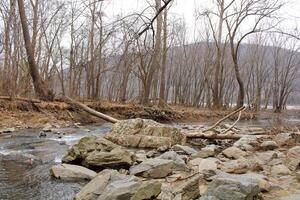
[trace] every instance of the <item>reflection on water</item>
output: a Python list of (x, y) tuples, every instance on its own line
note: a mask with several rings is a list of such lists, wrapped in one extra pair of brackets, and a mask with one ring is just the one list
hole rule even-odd
[(79, 183), (63, 182), (58, 180), (52, 179), (49, 173), (50, 167), (56, 163), (60, 162), (63, 155), (67, 148), (83, 137), (89, 135), (100, 135), (106, 132), (110, 128), (110, 124), (104, 124), (100, 126), (93, 126), (85, 127), (91, 131), (73, 128), (60, 129), (59, 131), (66, 134), (61, 136), (50, 133), (49, 132), (47, 138), (39, 138), (38, 136), (39, 130), (25, 130), (20, 132), (14, 133), (12, 137), (0, 136), (0, 200), (12, 199), (13, 200), (39, 200), (43, 199), (52, 200), (71, 200), (79, 190), (83, 183)]

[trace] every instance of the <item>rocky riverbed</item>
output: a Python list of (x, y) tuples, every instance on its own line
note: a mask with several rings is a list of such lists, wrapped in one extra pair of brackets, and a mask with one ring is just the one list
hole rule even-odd
[[(245, 135), (239, 139), (231, 140), (219, 140), (195, 139), (188, 141), (184, 136), (186, 132), (203, 130), (205, 126), (196, 125), (170, 126), (160, 124), (150, 120), (135, 119), (118, 122), (112, 126), (108, 125), (92, 127), (82, 127), (62, 129), (56, 129), (52, 127), (46, 127), (42, 130), (28, 130), (20, 134), (16, 133), (3, 133), (0, 137), (0, 179), (1, 199), (97, 199), (101, 200), (126, 199), (136, 200), (140, 199), (183, 200), (233, 200), (271, 199), (276, 200), (295, 200), (300, 199), (300, 172), (299, 168), (300, 158), (300, 149), (298, 133), (290, 132), (271, 133), (260, 127), (250, 127), (244, 124), (239, 127), (235, 127), (234, 132), (240, 132)], [(227, 129), (228, 125), (224, 125), (223, 129)]]

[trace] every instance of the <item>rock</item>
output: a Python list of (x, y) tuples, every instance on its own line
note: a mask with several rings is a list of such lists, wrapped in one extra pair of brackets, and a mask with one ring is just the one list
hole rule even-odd
[(144, 150), (136, 152), (135, 156), (136, 158), (136, 162), (140, 163), (146, 160), (147, 160), (147, 156), (145, 151)]
[(0, 157), (5, 160), (8, 160), (13, 161), (19, 163), (31, 165), (35, 165), (43, 163), (42, 162), (41, 158), (37, 156), (35, 156), (31, 154), (15, 151), (9, 151), (11, 152), (0, 153)]
[(292, 135), (291, 133), (280, 133), (278, 134), (274, 137), (274, 141), (279, 145), (280, 145), (280, 146), (293, 144), (295, 141), (295, 140)]
[(103, 170), (90, 182), (81, 189), (79, 193), (76, 193), (75, 200), (119, 200), (123, 199), (134, 200), (151, 199), (157, 197), (161, 190), (161, 183), (154, 181), (143, 181), (137, 178), (137, 177), (121, 174), (114, 170)]
[(47, 136), (46, 132), (42, 131), (39, 133), (39, 137), (47, 137)]
[(94, 178), (97, 174), (97, 173), (84, 167), (75, 165), (65, 164), (60, 164), (58, 165), (52, 166), (52, 168), (50, 170), (51, 174), (56, 178), (69, 181), (84, 180), (90, 180)]
[(66, 141), (60, 140), (58, 143), (61, 145), (66, 145)]
[(265, 165), (272, 161), (273, 159), (277, 159), (278, 157), (278, 153), (274, 151), (268, 151), (266, 152), (258, 152), (255, 154), (257, 158), (261, 163), (261, 164)]
[(100, 170), (106, 168), (118, 169), (123, 168), (127, 169), (135, 162), (135, 158), (131, 153), (119, 146), (101, 137), (91, 136), (80, 139), (78, 143), (72, 146), (66, 153), (62, 160), (62, 162), (66, 163), (83, 165), (88, 168)]
[(120, 147), (116, 147), (118, 148), (115, 148), (109, 152), (103, 152), (95, 151), (89, 154), (85, 159), (84, 164), (90, 167), (95, 168), (127, 168), (133, 164), (133, 155), (128, 152)]
[(179, 200), (190, 200), (198, 198), (200, 196), (199, 185), (200, 175), (195, 175), (186, 179), (166, 184), (163, 188), (162, 186), (162, 191), (160, 195), (160, 199), (167, 200), (167, 199), (174, 200), (178, 199)]
[(284, 165), (274, 165), (276, 166), (272, 166), (271, 170), (271, 174), (275, 176), (282, 176), (289, 175), (291, 173), (289, 169)]
[(105, 136), (105, 138), (118, 144), (123, 146), (141, 148), (158, 148), (162, 146), (166, 146), (171, 147), (172, 145), (184, 143), (185, 137), (178, 128), (172, 127), (158, 123), (152, 120), (141, 119), (137, 118), (138, 119), (121, 120), (113, 125), (111, 130)]
[(237, 160), (232, 160), (225, 162), (224, 161), (221, 165), (221, 170), (228, 173), (242, 174), (247, 172), (248, 171), (248, 167), (247, 162), (245, 158), (242, 157)]
[(0, 134), (3, 133), (10, 133), (15, 132), (15, 128), (11, 127), (13, 128), (0, 129)]
[(170, 152), (166, 152), (158, 157), (157, 158), (161, 159), (170, 160), (174, 161), (174, 166), (173, 170), (181, 170), (183, 171), (187, 169), (187, 167), (184, 161), (177, 153), (173, 151), (168, 151)]
[(280, 200), (299, 200), (300, 198), (300, 191), (297, 192), (297, 193), (289, 195), (285, 197), (280, 198)]
[(191, 147), (187, 146), (184, 146), (182, 145), (177, 144), (173, 146), (172, 149), (176, 152), (180, 154), (192, 155), (193, 154), (197, 153), (197, 151)]
[(226, 149), (222, 152), (227, 158), (231, 158), (238, 159), (241, 157), (242, 157), (246, 156), (246, 152), (236, 147), (230, 147)]
[(193, 154), (192, 155), (193, 158), (198, 158), (196, 157), (205, 158), (212, 157), (216, 155), (216, 148), (218, 148), (214, 145), (209, 145), (205, 147), (200, 150), (200, 151)]
[(46, 124), (42, 130), (42, 132), (51, 132), (52, 130), (52, 125), (50, 124)]
[(287, 166), (290, 170), (294, 171), (299, 167), (300, 161), (300, 146), (296, 146), (288, 150), (286, 160)]
[(204, 158), (196, 158), (194, 159), (193, 159), (188, 162), (189, 166), (199, 166), (203, 159)]
[(300, 171), (296, 172), (295, 176), (296, 174), (296, 178), (300, 183)]
[(221, 173), (212, 178), (212, 182), (210, 183), (209, 184), (207, 191), (200, 199), (201, 200), (213, 199), (224, 200), (251, 200), (256, 199), (260, 191), (258, 182), (253, 179), (252, 176), (246, 175), (233, 175), (225, 173)]
[(165, 145), (163, 146), (162, 146), (158, 148), (157, 147), (157, 151), (163, 153), (169, 150), (169, 147)]
[(131, 167), (129, 171), (130, 171), (130, 175), (134, 175), (141, 176), (147, 178), (163, 178), (171, 174), (173, 171), (175, 167), (174, 161), (173, 160), (169, 160), (163, 159), (156, 158), (152, 159), (149, 159), (137, 165)]
[(251, 135), (246, 135), (244, 136), (237, 141), (235, 142), (233, 146), (234, 146), (246, 151), (250, 151), (254, 150), (254, 147), (258, 145), (257, 136)]
[(147, 151), (146, 156), (147, 158), (151, 158), (155, 157), (155, 156), (157, 152), (154, 150), (152, 150), (148, 152)]
[(277, 148), (278, 148), (278, 144), (274, 141), (265, 141), (261, 144), (261, 148), (264, 150), (273, 150)]
[(211, 173), (215, 173), (215, 172), (217, 169), (218, 165), (217, 162), (218, 164), (218, 159), (214, 158), (208, 158), (206, 159), (202, 159), (200, 163), (199, 164), (199, 173), (206, 174)]

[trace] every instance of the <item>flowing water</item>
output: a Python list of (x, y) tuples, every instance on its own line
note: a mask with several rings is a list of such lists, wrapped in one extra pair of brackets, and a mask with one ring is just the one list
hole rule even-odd
[[(47, 137), (43, 138), (39, 138), (39, 130), (24, 130), (7, 135), (0, 135), (0, 200), (42, 200), (46, 199), (53, 200), (71, 200), (79, 190), (83, 183), (62, 182), (51, 177), (49, 171), (52, 165), (60, 163), (64, 153), (68, 148), (82, 137), (89, 135), (101, 135), (111, 128), (109, 124), (101, 124), (103, 125), (84, 127), (90, 130), (74, 128), (70, 128), (60, 129), (59, 131), (66, 134), (62, 135), (59, 135), (51, 133), (47, 133)], [(29, 158), (31, 155), (36, 156), (33, 160)], [(38, 162), (35, 158), (39, 158), (42, 160)]]

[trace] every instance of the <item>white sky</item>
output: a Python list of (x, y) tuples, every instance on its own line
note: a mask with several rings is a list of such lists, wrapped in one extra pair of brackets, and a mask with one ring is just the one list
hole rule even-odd
[[(200, 10), (209, 6), (212, 5), (213, 0), (174, 0), (170, 11), (172, 15), (175, 15), (179, 17), (184, 18), (187, 24), (188, 28), (193, 28), (194, 26), (195, 10)], [(122, 13), (123, 15), (130, 14), (135, 12), (138, 13), (145, 9), (149, 4), (153, 4), (155, 0), (108, 0), (109, 2), (104, 11), (107, 16), (111, 17)], [(284, 24), (285, 27), (289, 29), (293, 29), (296, 23), (300, 25), (300, 0), (282, 0), (288, 3), (284, 7), (281, 12), (282, 17), (286, 18), (288, 20)], [(148, 10), (151, 12), (151, 9)]]

